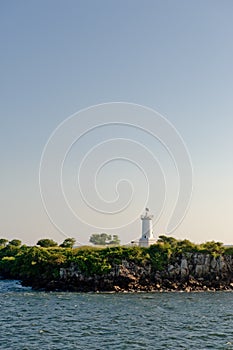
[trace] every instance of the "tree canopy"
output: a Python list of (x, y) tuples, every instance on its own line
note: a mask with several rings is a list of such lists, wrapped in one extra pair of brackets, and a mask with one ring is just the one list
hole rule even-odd
[(89, 241), (95, 245), (118, 245), (120, 244), (120, 240), (118, 236), (119, 235), (112, 235), (114, 236), (104, 233), (100, 233), (102, 234), (92, 234)]
[(5, 247), (7, 245), (8, 241), (7, 239), (1, 238), (0, 241), (0, 247)]
[(60, 244), (60, 247), (65, 248), (73, 248), (75, 244), (76, 240), (73, 238), (67, 238), (62, 242), (64, 243)]
[(12, 239), (14, 240), (9, 241), (8, 245), (14, 246), (17, 247), (21, 246), (22, 243), (21, 240), (17, 239)]
[(37, 246), (38, 245), (45, 248), (54, 247), (58, 246), (58, 243), (51, 239), (47, 238), (43, 239), (41, 239), (37, 242)]

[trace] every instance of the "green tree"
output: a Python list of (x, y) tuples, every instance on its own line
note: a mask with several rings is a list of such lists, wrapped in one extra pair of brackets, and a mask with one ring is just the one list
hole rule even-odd
[(178, 241), (177, 240), (176, 251), (177, 253), (190, 252), (197, 252), (199, 249), (198, 245), (197, 245), (186, 239)]
[(225, 250), (225, 249), (222, 242), (209, 241), (200, 245), (201, 249), (208, 253), (212, 253), (223, 254)]
[(162, 235), (160, 235), (158, 239), (158, 243), (167, 243), (171, 246), (173, 247), (176, 246), (177, 242), (177, 241), (174, 237)]
[(111, 245), (120, 245), (120, 240), (118, 236), (119, 235), (113, 235), (112, 240), (108, 243)]
[(8, 245), (18, 247), (20, 247), (22, 243), (21, 240), (17, 239), (15, 239), (11, 240), (8, 244)]
[(170, 244), (168, 243), (158, 242), (160, 243), (152, 245), (148, 248), (148, 252), (150, 256), (150, 260), (152, 264), (153, 267), (158, 270), (161, 270), (167, 265), (170, 258), (172, 254), (172, 250)]
[(73, 248), (74, 245), (76, 241), (74, 238), (66, 238), (60, 246), (60, 247), (65, 248)]
[(0, 241), (0, 247), (6, 247), (6, 246), (8, 242), (8, 240), (3, 238), (1, 238)]
[(89, 241), (95, 245), (105, 245), (109, 244), (110, 240), (111, 242), (112, 236), (105, 233), (100, 233), (102, 234), (92, 234), (92, 236), (91, 236)]
[(55, 241), (51, 239), (45, 238), (46, 239), (41, 239), (37, 242), (37, 246), (38, 245), (45, 248), (54, 247), (58, 246), (57, 242), (55, 242)]

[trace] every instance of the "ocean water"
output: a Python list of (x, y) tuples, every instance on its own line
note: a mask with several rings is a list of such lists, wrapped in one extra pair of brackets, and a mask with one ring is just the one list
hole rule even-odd
[(85, 293), (50, 293), (33, 291), (29, 288), (24, 288), (16, 281), (6, 281), (0, 280), (0, 350), (42, 350), (106, 349), (233, 349), (233, 292), (169, 293), (102, 294)]

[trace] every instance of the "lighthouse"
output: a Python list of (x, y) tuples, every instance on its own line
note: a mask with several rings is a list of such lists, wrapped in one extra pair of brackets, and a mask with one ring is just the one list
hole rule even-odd
[(153, 227), (152, 223), (153, 215), (149, 215), (149, 210), (147, 207), (145, 210), (145, 214), (141, 215), (142, 225), (142, 235), (139, 241), (139, 246), (144, 247), (148, 247), (152, 244), (156, 244), (156, 240), (153, 235)]

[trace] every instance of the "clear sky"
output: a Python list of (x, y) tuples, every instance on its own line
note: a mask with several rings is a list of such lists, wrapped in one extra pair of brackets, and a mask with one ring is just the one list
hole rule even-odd
[[(194, 172), (194, 191), (189, 211), (182, 223), (172, 234), (175, 238), (187, 238), (196, 242), (214, 239), (229, 244), (233, 242), (233, 163), (232, 159), (233, 143), (233, 39), (233, 2), (229, 0), (206, 0), (102, 1), (62, 1), (56, 0), (24, 1), (1, 0), (0, 5), (0, 114), (1, 121), (0, 136), (1, 181), (0, 212), (0, 236), (10, 239), (18, 238), (27, 243), (33, 244), (41, 237), (50, 237), (60, 242), (66, 237), (51, 224), (42, 205), (38, 182), (39, 164), (43, 149), (51, 133), (66, 118), (84, 108), (97, 104), (115, 101), (123, 101), (147, 106), (159, 112), (171, 122), (183, 137), (191, 156)], [(139, 218), (131, 228), (125, 228), (122, 232), (112, 227), (111, 233), (119, 233), (124, 243), (141, 235)], [(94, 228), (79, 224), (70, 234), (85, 244), (92, 232), (101, 232)], [(134, 174), (130, 164), (124, 175), (122, 166), (117, 167), (114, 163), (107, 180), (119, 171), (120, 178)], [(164, 226), (163, 221), (153, 228), (156, 234), (163, 233)], [(107, 196), (104, 186), (110, 190), (109, 183), (106, 179), (102, 184), (103, 196)], [(93, 144), (89, 141), (84, 145), (77, 146), (77, 160), (79, 150), (89, 149), (84, 146)], [(151, 141), (140, 135), (139, 139), (149, 147)], [(132, 137), (134, 132), (125, 130), (124, 138)], [(151, 202), (151, 211), (156, 211), (157, 205), (155, 200)], [(136, 179), (142, 195), (144, 190), (137, 175)], [(99, 135), (91, 135), (91, 140), (98, 140)], [(151, 146), (155, 153), (156, 146)], [(67, 180), (69, 188), (69, 174)]]

